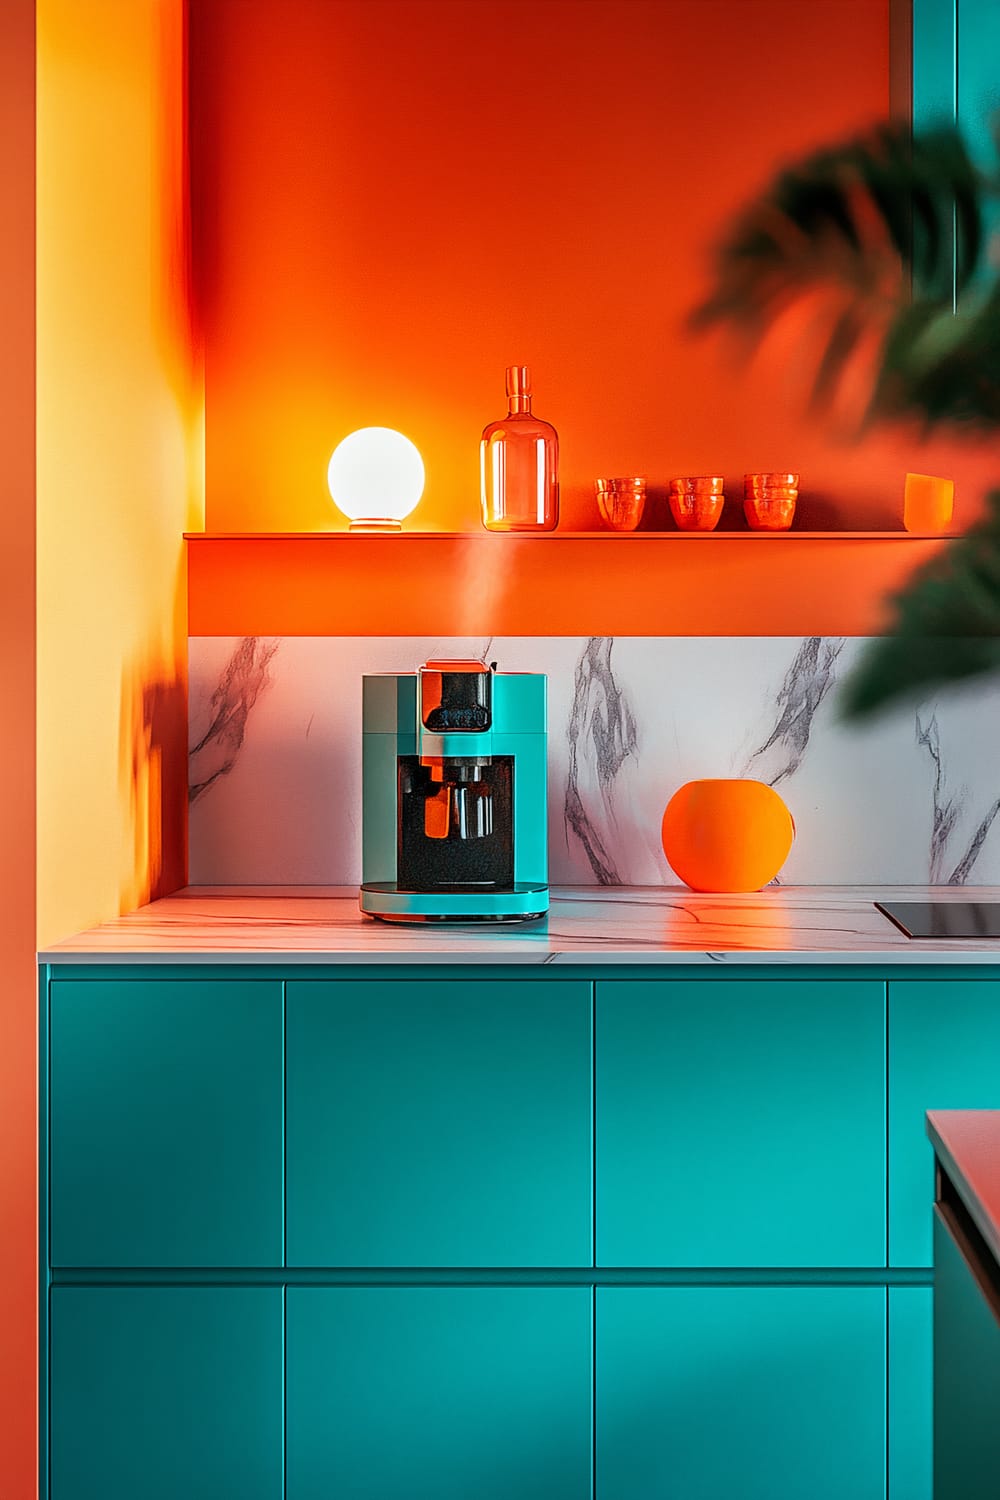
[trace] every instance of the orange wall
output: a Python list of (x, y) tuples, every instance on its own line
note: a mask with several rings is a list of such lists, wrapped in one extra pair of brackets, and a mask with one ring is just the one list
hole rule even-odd
[(34, 0), (6, 0), (0, 8), (0, 451), (3, 456), (3, 536), (0, 545), (0, 679), (4, 685), (0, 741), (0, 1188), (0, 1491), (7, 1500), (28, 1500), (36, 1494), (36, 1174), (35, 1170), (36, 984), (34, 953), (35, 602), (34, 597), (35, 493), (34, 394), (35, 36)]
[(935, 461), (897, 440), (854, 451), (808, 427), (801, 411), (801, 373), (777, 358), (748, 373), (730, 347), (688, 340), (680, 325), (704, 286), (706, 250), (736, 206), (785, 159), (889, 112), (889, 0), (359, 0), (192, 0), (192, 124), (195, 228), (207, 356), (207, 521), (209, 530), (288, 531), (343, 526), (324, 489), (328, 453), (345, 432), (369, 422), (400, 426), (423, 450), (429, 479), (414, 525), (462, 529), (478, 527), (478, 435), (503, 408), (503, 365), (526, 360), (535, 368), (536, 408), (560, 430), (564, 525), (594, 525), (594, 474), (719, 472), (736, 479), (746, 468), (797, 468), (822, 526), (898, 519), (903, 471)]
[(185, 877), (186, 737), (185, 721), (186, 587), (182, 532), (202, 524), (202, 385), (191, 337), (186, 138), (185, 4), (177, 0), (38, 0), (38, 784), (39, 938), (44, 944), (182, 885)]

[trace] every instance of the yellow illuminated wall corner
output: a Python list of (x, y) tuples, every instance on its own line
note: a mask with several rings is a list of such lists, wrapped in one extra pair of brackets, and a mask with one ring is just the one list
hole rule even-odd
[(181, 0), (39, 0), (37, 11), (37, 208), (38, 884), (40, 940), (52, 940), (133, 907), (184, 880), (186, 591), (182, 533), (203, 526), (202, 379), (191, 314), (186, 143), (185, 7)]

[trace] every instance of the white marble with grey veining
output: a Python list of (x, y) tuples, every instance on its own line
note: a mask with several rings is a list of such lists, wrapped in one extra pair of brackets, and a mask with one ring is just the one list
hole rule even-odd
[(549, 846), (552, 883), (678, 886), (659, 845), (663, 806), (681, 783), (703, 776), (751, 776), (776, 786), (794, 815), (798, 837), (779, 880), (793, 885), (1000, 882), (1000, 683), (973, 683), (887, 714), (861, 729), (840, 725), (836, 716), (838, 684), (865, 645), (862, 640), (838, 638), (362, 638), (191, 638), (189, 691), (191, 734), (190, 879), (201, 884), (355, 884), (359, 878), (361, 781), (360, 697), (363, 672), (411, 670), (432, 655), (483, 656), (505, 669), (545, 671), (549, 680)]
[(188, 888), (123, 917), (44, 949), (40, 958), (46, 963), (353, 964), (475, 963), (560, 966), (696, 964), (707, 969), (748, 964), (1000, 964), (1000, 940), (908, 940), (872, 903), (877, 899), (923, 899), (930, 893), (949, 901), (972, 899), (1000, 901), (1000, 887), (930, 890), (926, 887), (814, 888), (773, 887), (746, 895), (697, 895), (684, 889), (588, 887), (556, 888), (548, 917), (531, 924), (503, 926), (448, 925), (394, 926), (360, 916), (355, 889), (289, 888)]

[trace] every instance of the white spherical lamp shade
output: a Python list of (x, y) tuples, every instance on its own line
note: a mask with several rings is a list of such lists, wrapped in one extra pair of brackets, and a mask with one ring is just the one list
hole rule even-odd
[(328, 486), (335, 504), (350, 520), (350, 530), (399, 530), (403, 519), (413, 511), (423, 492), (425, 477), (423, 462), (415, 445), (400, 432), (384, 427), (369, 427), (355, 431), (342, 440), (332, 454), (328, 468)]

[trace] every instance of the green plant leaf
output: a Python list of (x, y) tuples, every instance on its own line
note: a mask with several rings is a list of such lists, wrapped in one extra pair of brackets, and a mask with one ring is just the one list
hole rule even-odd
[(1000, 670), (1000, 489), (989, 494), (987, 512), (983, 519), (915, 573), (903, 591), (895, 597), (891, 633), (870, 643), (853, 673), (844, 681), (837, 704), (844, 720), (861, 720), (903, 698), (916, 699), (945, 684)]
[[(990, 368), (1000, 362), (1000, 307), (995, 298), (969, 298), (969, 317), (960, 337), (952, 339), (935, 320), (951, 312), (954, 294), (969, 291), (980, 268), (983, 239), (983, 201), (996, 187), (974, 167), (958, 129), (946, 125), (911, 139), (907, 125), (893, 124), (809, 157), (779, 173), (767, 190), (738, 216), (714, 259), (712, 292), (691, 316), (695, 328), (724, 322), (760, 338), (780, 314), (807, 291), (824, 288), (841, 300), (818, 364), (812, 402), (815, 409), (830, 404), (860, 337), (870, 327), (883, 332), (884, 367), (868, 407), (867, 422), (916, 416), (926, 425), (1000, 422), (1000, 397), (995, 396)], [(969, 368), (975, 359), (986, 362), (978, 375)]]
[[(925, 428), (1000, 431), (1000, 289), (996, 271), (983, 268), (984, 207), (1000, 193), (1000, 178), (986, 176), (972, 163), (959, 130), (950, 124), (912, 137), (906, 124), (889, 124), (810, 156), (780, 172), (765, 191), (738, 215), (714, 258), (711, 289), (690, 320), (696, 329), (722, 323), (760, 339), (780, 315), (808, 292), (823, 291), (832, 309), (810, 400), (815, 409), (831, 404), (860, 339), (874, 330), (881, 340), (879, 363), (863, 424), (915, 419)], [(916, 573), (896, 599), (890, 633), (872, 644), (840, 693), (841, 713), (847, 719), (859, 719), (905, 697), (918, 697), (946, 683), (1000, 671), (1000, 490), (990, 495), (985, 519)]]

